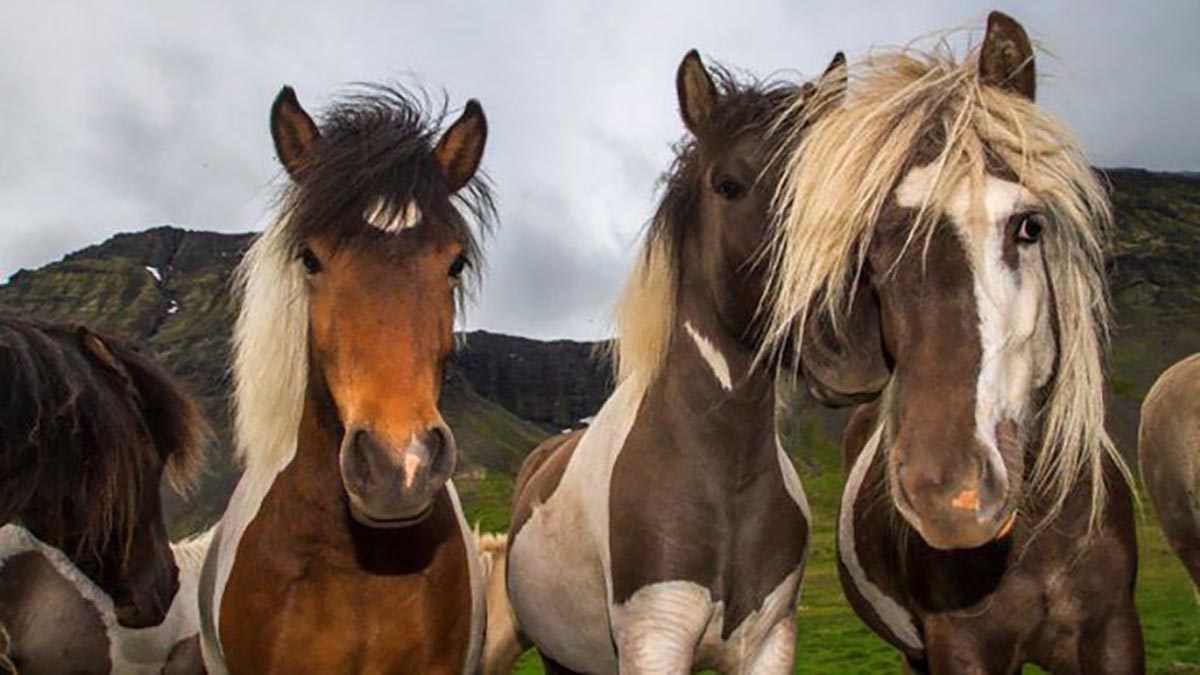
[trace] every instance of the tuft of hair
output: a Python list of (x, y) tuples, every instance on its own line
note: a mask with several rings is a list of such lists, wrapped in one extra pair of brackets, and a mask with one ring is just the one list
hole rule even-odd
[(930, 52), (909, 47), (872, 53), (855, 66), (847, 103), (796, 102), (778, 123), (795, 139), (777, 195), (770, 287), (778, 302), (772, 307), (765, 349), (775, 349), (804, 335), (805, 322), (824, 315), (840, 336), (854, 287), (863, 270), (867, 250), (883, 210), (897, 183), (931, 142), (940, 143), (936, 181), (914, 219), (905, 248), (922, 239), (927, 243), (954, 188), (965, 180), (981, 186), (988, 167), (1002, 166), (1041, 201), (1053, 223), (1045, 237), (1059, 340), (1057, 367), (1042, 414), (1042, 446), (1032, 469), (1030, 497), (1045, 505), (1048, 523), (1082, 479), (1091, 485), (1091, 524), (1095, 526), (1105, 501), (1104, 460), (1112, 461), (1129, 481), (1129, 471), (1105, 430), (1102, 357), (1108, 341), (1108, 295), (1103, 271), (1104, 251), (1112, 217), (1107, 195), (1071, 132), (1028, 99), (982, 84), (977, 71), (978, 46), (960, 61), (943, 38)]
[(18, 672), (15, 664), (12, 660), (10, 652), (12, 644), (11, 638), (7, 630), (3, 624), (0, 624), (0, 673), (7, 675), (17, 675)]
[(141, 515), (142, 497), (146, 490), (159, 490), (158, 474), (150, 469), (156, 456), (171, 483), (183, 492), (191, 483), (201, 466), (210, 431), (196, 404), (163, 370), (127, 345), (78, 326), (54, 325), (0, 315), (0, 381), (7, 383), (0, 396), (0, 522), (10, 522), (31, 508), (46, 530), (40, 534), (60, 549), (74, 548), (73, 554), (96, 553), (113, 544), (121, 547), (126, 557)]
[[(304, 274), (296, 259), (305, 241), (319, 234), (342, 246), (393, 235), (366, 224), (361, 215), (369, 208), (389, 219), (398, 217), (415, 202), (424, 215), (434, 214), (455, 232), (471, 262), (466, 294), (477, 284), (482, 265), (480, 239), (492, 230), (497, 215), (486, 178), (478, 173), (466, 187), (451, 195), (432, 152), (445, 114), (445, 102), (432, 104), (424, 91), (414, 95), (396, 86), (358, 84), (320, 117), (321, 136), (305, 156), (296, 178), (280, 190), (277, 215), (249, 249), (236, 271), (234, 285), (242, 303), (233, 334), (234, 359), (236, 453), (251, 480), (267, 480), (293, 456), (308, 376), (308, 302)], [(467, 296), (459, 294), (460, 310)]]
[(214, 525), (208, 529), (192, 535), (180, 541), (171, 543), (171, 549), (180, 572), (180, 577), (188, 577), (197, 578), (212, 541), (216, 529)]
[(703, 154), (708, 149), (735, 142), (748, 134), (769, 134), (773, 122), (789, 105), (798, 86), (788, 81), (760, 80), (738, 75), (723, 66), (708, 66), (717, 91), (716, 103), (698, 137), (687, 136), (675, 145), (675, 158), (664, 178), (663, 196), (647, 229), (639, 256), (609, 317), (617, 337), (606, 346), (618, 384), (632, 377), (640, 388), (648, 387), (658, 372), (672, 340), (675, 326), (682, 240), (696, 223), (703, 176)]

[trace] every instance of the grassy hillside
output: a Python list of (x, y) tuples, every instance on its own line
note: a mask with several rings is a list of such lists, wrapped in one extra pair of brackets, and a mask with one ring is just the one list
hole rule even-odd
[[(0, 287), (0, 308), (53, 320), (83, 322), (134, 341), (179, 376), (200, 399), (221, 436), (208, 477), (192, 500), (169, 499), (167, 505), (174, 534), (188, 533), (214, 520), (222, 511), (238, 472), (229, 457), (227, 346), (233, 311), (229, 287), (232, 270), (253, 236), (189, 232), (175, 228), (158, 228), (144, 232), (118, 236), (35, 271), (22, 271)], [(1200, 349), (1200, 176), (1127, 170), (1108, 170), (1117, 218), (1110, 275), (1115, 322), (1109, 372), (1110, 428), (1126, 457), (1134, 458), (1139, 404), (1158, 374), (1174, 361)], [(587, 361), (593, 345), (563, 341), (548, 343), (480, 332), (469, 334), (468, 346), (451, 370), (441, 404), (456, 434), (463, 456), (456, 479), (469, 518), (491, 532), (507, 529), (513, 475), (522, 458), (541, 438), (593, 412), (609, 387), (607, 368)], [(833, 524), (842, 482), (838, 448), (844, 414), (803, 406), (786, 421), (785, 436), (815, 511), (812, 552), (801, 605), (798, 672), (896, 672), (896, 656), (862, 626), (843, 601), (834, 566)], [(1153, 673), (1200, 672), (1200, 607), (1179, 563), (1169, 554), (1148, 510), (1140, 527), (1141, 565), (1138, 591)], [(535, 659), (528, 658), (521, 672), (536, 672)]]

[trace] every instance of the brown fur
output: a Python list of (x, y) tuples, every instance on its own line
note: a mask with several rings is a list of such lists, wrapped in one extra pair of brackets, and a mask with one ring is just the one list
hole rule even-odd
[[(474, 644), (476, 620), (471, 575), (473, 565), (447, 482), (455, 464), (455, 442), (438, 409), (445, 364), (454, 347), (453, 328), (464, 277), (479, 261), (477, 239), (459, 205), (485, 228), (493, 212), (485, 185), (475, 176), (487, 133), (481, 107), (473, 101), (435, 144), (437, 127), (407, 93), (374, 86), (333, 107), (318, 128), (286, 87), (272, 109), (271, 127), (280, 159), (294, 181), (284, 193), (282, 218), (252, 251), (253, 264), (243, 269), (246, 298), (238, 326), (239, 442), (250, 467), (244, 480), (270, 480), (263, 502), (242, 536), (220, 605), (221, 651), (231, 672), (461, 672)], [(292, 365), (307, 379), (297, 428), (276, 428), (260, 420), (282, 396), (260, 388), (252, 375), (272, 360), (261, 317), (277, 311), (295, 320), (296, 307), (265, 307), (269, 300), (295, 303), (304, 313), (286, 347), (303, 360)], [(300, 280), (295, 297), (278, 298), (257, 285), (273, 276)], [(410, 210), (419, 216), (410, 226), (393, 229), (379, 226)], [(282, 461), (278, 475), (260, 468)], [(266, 429), (266, 449), (253, 446)]]
[(1142, 407), (1139, 434), (1139, 454), (1141, 474), (1146, 490), (1168, 541), (1187, 569), (1196, 587), (1200, 590), (1200, 353), (1182, 360), (1163, 373), (1147, 395)]
[(63, 551), (83, 573), (113, 598), (118, 620), (128, 628), (160, 623), (177, 587), (176, 571), (161, 513), (160, 480), (164, 473), (175, 486), (186, 488), (198, 469), (209, 432), (196, 404), (155, 364), (125, 344), (82, 327), (51, 325), (0, 315), (0, 382), (8, 383), (0, 393), (0, 524), (17, 521), (42, 541)]

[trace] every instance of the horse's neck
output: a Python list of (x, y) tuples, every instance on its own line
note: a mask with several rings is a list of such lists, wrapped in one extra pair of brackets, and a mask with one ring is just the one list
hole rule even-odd
[(650, 401), (686, 418), (690, 430), (697, 435), (715, 441), (693, 451), (711, 453), (728, 450), (731, 460), (743, 461), (748, 457), (761, 455), (775, 462), (775, 383), (771, 368), (755, 361), (755, 354), (724, 326), (703, 293), (685, 291), (681, 299), (671, 342), (655, 383), (647, 391), (646, 396)]

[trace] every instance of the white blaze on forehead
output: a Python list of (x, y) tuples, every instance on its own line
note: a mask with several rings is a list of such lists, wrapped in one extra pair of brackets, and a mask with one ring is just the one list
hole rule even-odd
[(730, 368), (727, 361), (714, 344), (696, 330), (689, 321), (684, 323), (685, 329), (696, 345), (702, 357), (708, 365), (712, 373), (726, 392), (733, 389)]
[(363, 216), (364, 220), (372, 226), (385, 232), (394, 233), (417, 226), (421, 223), (422, 214), (414, 199), (409, 201), (402, 208), (396, 209), (389, 200), (383, 197), (375, 197), (364, 211)]
[[(986, 175), (980, 195), (972, 192), (970, 182), (965, 180), (951, 192), (943, 214), (953, 223), (968, 255), (974, 274), (974, 292), (980, 324), (981, 352), (980, 373), (976, 390), (976, 435), (988, 451), (988, 458), (999, 476), (1007, 475), (996, 439), (996, 425), (1006, 420), (1021, 423), (1033, 390), (1049, 381), (1055, 347), (1051, 329), (1048, 286), (1041, 260), (1041, 245), (1017, 245), (1017, 264), (1014, 270), (1004, 260), (1006, 238), (1014, 235), (1008, 226), (1009, 217), (1038, 205), (1035, 196), (1022, 185)], [(895, 195), (900, 207), (918, 209), (932, 192), (939, 168), (933, 164), (913, 169), (898, 186)]]

